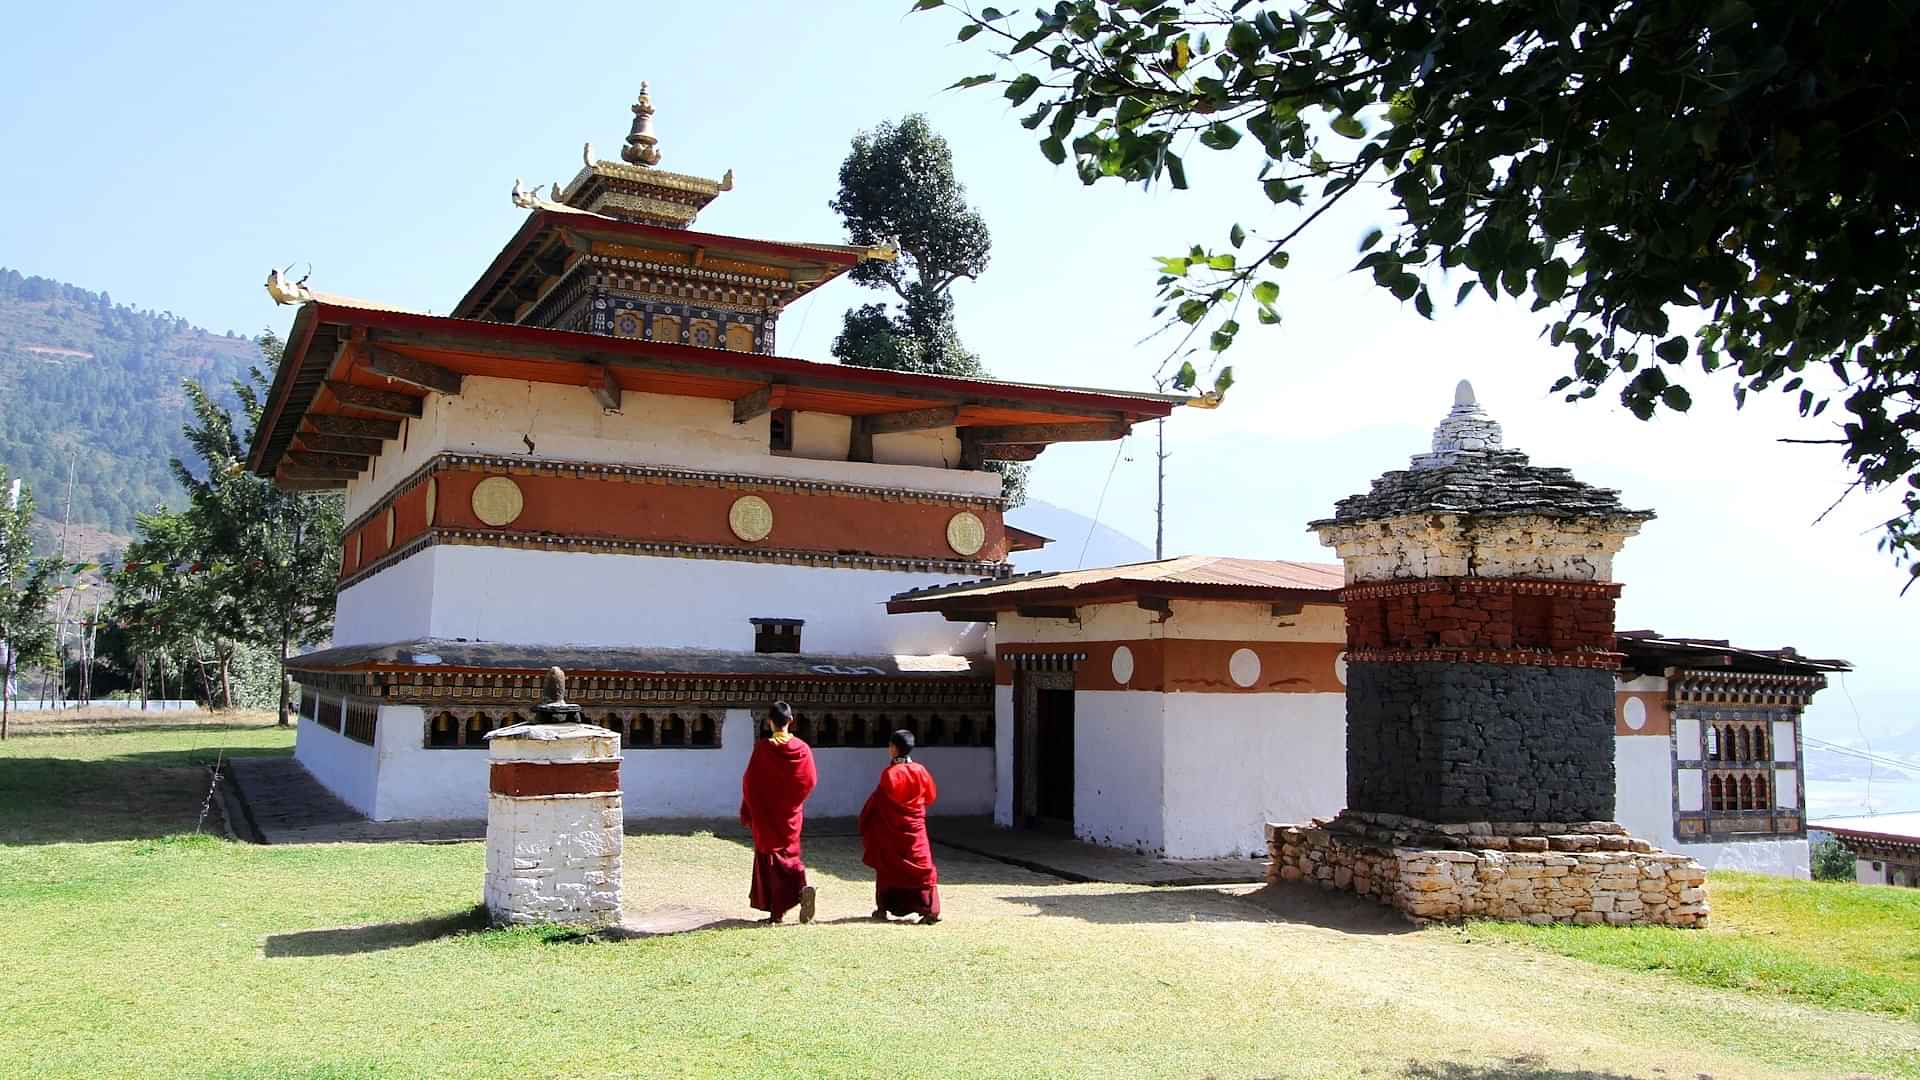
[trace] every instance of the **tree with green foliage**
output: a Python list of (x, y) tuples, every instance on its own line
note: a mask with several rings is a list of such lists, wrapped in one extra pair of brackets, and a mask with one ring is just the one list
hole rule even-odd
[(30, 490), (22, 484), (17, 502), (12, 499), (12, 482), (5, 467), (0, 465), (0, 739), (6, 738), (13, 691), (13, 677), (24, 661), (44, 660), (51, 656), (55, 633), (49, 606), (55, 590), (55, 577), (61, 566), (55, 558), (33, 558), (34, 501)]
[(1814, 844), (1811, 849), (1811, 873), (1814, 880), (1857, 882), (1855, 856), (1838, 842), (1830, 838)]
[[(843, 217), (850, 241), (859, 245), (889, 245), (898, 251), (897, 260), (863, 260), (848, 275), (862, 286), (892, 290), (901, 302), (897, 312), (884, 303), (863, 305), (848, 311), (831, 351), (841, 362), (855, 366), (979, 378), (988, 374), (978, 356), (964, 348), (955, 325), (952, 286), (962, 279), (977, 279), (989, 262), (992, 238), (981, 214), (967, 203), (965, 190), (955, 174), (949, 143), (918, 113), (856, 134), (839, 174), (840, 190), (829, 206)], [(995, 463), (1011, 505), (1023, 502), (1027, 470), (1018, 463)]]
[[(139, 520), (140, 538), (131, 546), (115, 583), (121, 617), (135, 621), (159, 651), (188, 647), (197, 656), (210, 654), (219, 674), (219, 701), (233, 704), (229, 673), (236, 651), (249, 645), (275, 650), (283, 667), (291, 648), (317, 643), (331, 631), (343, 514), (339, 496), (287, 492), (244, 468), (247, 449), (260, 420), (271, 376), (258, 366), (232, 385), (238, 411), (222, 405), (191, 379), (183, 385), (194, 417), (184, 434), (199, 462), (192, 466), (177, 457), (170, 465), (189, 498), (186, 510), (143, 515)], [(281, 361), (282, 343), (270, 332), (259, 342), (270, 371)], [(278, 722), (289, 724), (291, 703), (281, 680)]]
[[(1493, 0), (1307, 0), (1293, 5), (1195, 0), (1070, 0), (1017, 19), (999, 10), (917, 0), (916, 9), (957, 7), (960, 39), (992, 41), (1010, 69), (960, 80), (958, 87), (1003, 82), (1051, 162), (1072, 161), (1084, 182), (1163, 180), (1176, 189), (1188, 186), (1181, 153), (1252, 146), (1264, 160), (1252, 181), (1293, 219), (1270, 235), (1234, 225), (1225, 245), (1200, 244), (1159, 260), (1162, 312), (1224, 353), (1249, 309), (1262, 324), (1280, 322), (1279, 279), (1295, 240), (1352, 193), (1378, 186), (1391, 194), (1390, 225), (1367, 236), (1357, 269), (1431, 319), (1439, 289), (1526, 301), (1572, 364), (1555, 388), (1582, 399), (1613, 383), (1636, 416), (1687, 410), (1698, 373), (1723, 373), (1737, 402), (1768, 388), (1794, 395), (1802, 417), (1841, 414), (1808, 442), (1834, 444), (1858, 477), (1849, 490), (1901, 486), (1905, 511), (1885, 523), (1881, 545), (1920, 577), (1920, 217), (1912, 118), (1920, 113), (1920, 10), (1910, 4), (1810, 4), (1788, 0), (1497, 2)], [(1179, 381), (1201, 377), (1188, 362)]]

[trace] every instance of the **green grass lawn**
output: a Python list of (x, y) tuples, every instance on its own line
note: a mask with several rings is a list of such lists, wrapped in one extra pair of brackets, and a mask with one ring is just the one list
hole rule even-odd
[(1468, 936), (1490, 934), (1611, 967), (1666, 973), (1695, 984), (1785, 996), (1813, 1003), (1883, 1013), (1920, 1023), (1920, 890), (1790, 880), (1751, 873), (1717, 872), (1710, 876), (1710, 927), (1702, 932), (1653, 927), (1567, 926), (1479, 923), (1459, 932)]
[[(111, 730), (9, 739), (0, 750), (0, 1076), (922, 1076), (1578, 1078), (1920, 1076), (1920, 1024), (1894, 1016), (1611, 967), (1453, 929), (1414, 931), (1350, 915), (1316, 893), (1070, 884), (938, 847), (948, 919), (932, 928), (867, 922), (872, 887), (851, 838), (824, 837), (808, 845), (823, 921), (810, 927), (725, 928), (644, 940), (582, 942), (548, 932), (479, 930), (471, 920), (485, 862), (481, 844), (256, 846), (191, 835), (206, 785), (193, 761), (227, 750), (284, 753), (288, 734), (248, 723), (177, 730)], [(678, 903), (746, 916), (747, 850), (714, 835), (644, 835), (626, 839), (626, 898), (631, 911)], [(1867, 915), (1827, 957), (1845, 965), (1879, 957), (1878, 920)], [(1715, 881), (1716, 917), (1732, 903)]]

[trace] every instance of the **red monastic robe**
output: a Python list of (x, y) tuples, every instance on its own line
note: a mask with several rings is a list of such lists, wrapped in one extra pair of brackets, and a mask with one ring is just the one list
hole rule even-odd
[(858, 823), (863, 843), (863, 862), (876, 871), (876, 905), (893, 916), (915, 913), (935, 917), (939, 916), (938, 877), (926, 829), (926, 811), (937, 799), (937, 788), (925, 766), (909, 761), (890, 763), (882, 773), (878, 785), (863, 807)]
[(741, 822), (752, 830), (755, 851), (750, 899), (751, 906), (777, 918), (799, 903), (800, 893), (807, 883), (801, 848), (804, 802), (817, 783), (817, 772), (809, 745), (796, 736), (779, 742), (769, 738), (756, 741), (742, 783)]

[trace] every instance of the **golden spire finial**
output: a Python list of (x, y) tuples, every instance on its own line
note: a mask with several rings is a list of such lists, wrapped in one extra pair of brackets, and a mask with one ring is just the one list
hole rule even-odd
[(645, 167), (656, 165), (662, 157), (656, 145), (658, 141), (652, 130), (652, 117), (655, 111), (650, 99), (647, 83), (642, 82), (637, 102), (630, 108), (635, 117), (621, 155), (626, 162)]

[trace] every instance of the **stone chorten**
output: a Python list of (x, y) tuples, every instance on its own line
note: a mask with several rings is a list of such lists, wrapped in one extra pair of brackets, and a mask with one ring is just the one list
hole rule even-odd
[(1614, 675), (1622, 658), (1615, 650), (1613, 557), (1653, 514), (1625, 507), (1616, 492), (1582, 483), (1564, 469), (1535, 466), (1524, 453), (1504, 448), (1500, 431), (1463, 380), (1428, 452), (1414, 456), (1409, 469), (1389, 472), (1311, 526), (1346, 565), (1348, 808), (1335, 820), (1268, 828), (1275, 878), (1309, 880), (1378, 898), (1422, 919), (1481, 915), (1539, 921), (1701, 923), (1705, 918), (1703, 872), (1686, 857), (1657, 852), (1614, 822)]

